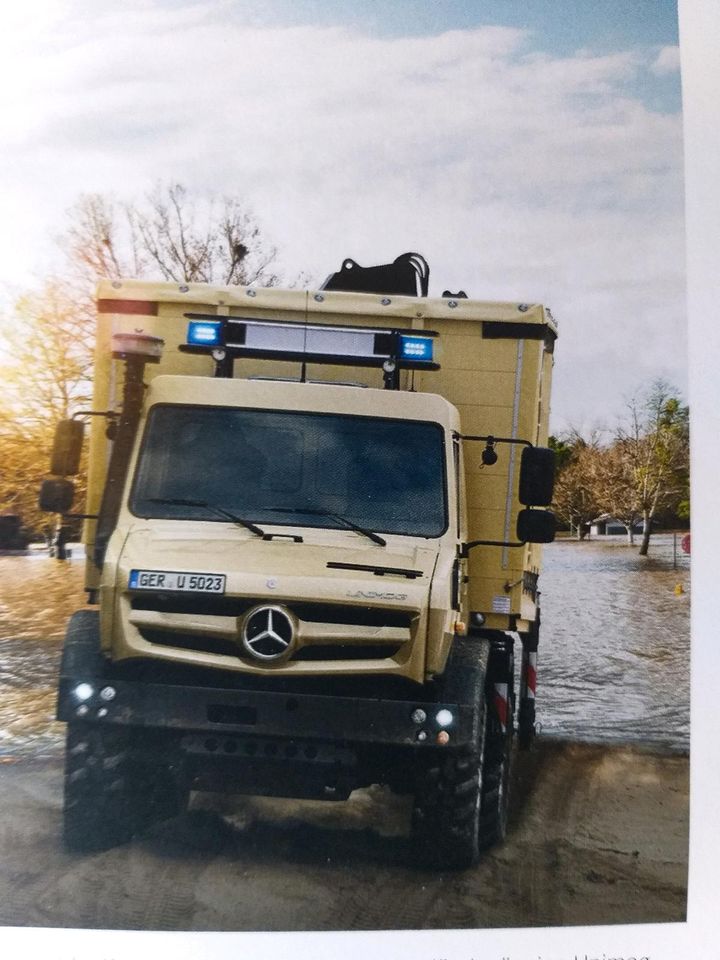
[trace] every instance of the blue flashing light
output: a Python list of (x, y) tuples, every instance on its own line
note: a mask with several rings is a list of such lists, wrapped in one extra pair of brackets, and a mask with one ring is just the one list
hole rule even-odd
[(431, 338), (408, 335), (402, 335), (400, 338), (400, 359), (417, 361), (422, 362), (432, 362), (433, 358), (433, 341)]
[(190, 345), (214, 347), (222, 345), (222, 321), (190, 321), (188, 326), (187, 339), (187, 343)]

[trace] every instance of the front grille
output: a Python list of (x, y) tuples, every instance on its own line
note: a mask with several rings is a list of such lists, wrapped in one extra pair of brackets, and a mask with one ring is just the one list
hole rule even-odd
[[(211, 654), (240, 657), (240, 647), (232, 641), (199, 634), (193, 634), (141, 628), (139, 632), (143, 639), (153, 644)], [(356, 660), (391, 658), (400, 650), (401, 644), (350, 645), (346, 644), (333, 644), (301, 647), (289, 660), (306, 661)]]
[(141, 611), (155, 611), (168, 613), (214, 615), (219, 616), (239, 616), (258, 602), (250, 599), (208, 595), (192, 596), (165, 594), (150, 594), (131, 596), (131, 609)]
[(183, 633), (152, 629), (144, 627), (139, 630), (142, 639), (153, 644), (211, 654), (237, 657), (239, 653), (239, 647), (233, 641), (200, 634)]
[(220, 616), (239, 616), (258, 604), (281, 603), (286, 606), (302, 621), (380, 627), (399, 627), (410, 628), (413, 618), (412, 614), (394, 609), (311, 602), (294, 602), (272, 597), (252, 598), (243, 598), (208, 596), (179, 596), (168, 594), (149, 594), (131, 597), (131, 609), (141, 611), (153, 611), (182, 614), (198, 614)]
[[(163, 593), (130, 595), (131, 618), (143, 639), (153, 645), (245, 660), (247, 655), (235, 634), (234, 620), (255, 606), (271, 602), (283, 604), (299, 619), (304, 640), (288, 661), (315, 662), (385, 660), (395, 657), (412, 636), (415, 614), (395, 609), (302, 601), (297, 603), (273, 597), (247, 598), (208, 595), (192, 596)], [(201, 616), (209, 619), (201, 625), (191, 619)], [(221, 636), (214, 632), (219, 627)]]
[(366, 659), (381, 659), (393, 657), (401, 648), (400, 644), (351, 645), (347, 644), (339, 645), (328, 645), (306, 646), (299, 649), (291, 659), (301, 661), (361, 660)]

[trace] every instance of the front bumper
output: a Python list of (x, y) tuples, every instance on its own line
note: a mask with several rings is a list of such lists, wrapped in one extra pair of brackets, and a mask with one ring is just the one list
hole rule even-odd
[[(58, 700), (58, 719), (66, 722), (81, 719), (87, 722), (201, 733), (238, 734), (357, 744), (423, 747), (437, 746), (440, 732), (448, 733), (447, 748), (469, 745), (477, 741), (476, 712), (471, 705), (419, 700), (397, 700), (225, 688), (105, 679), (79, 672), (73, 677), (61, 676)], [(451, 711), (453, 721), (443, 727), (436, 720), (439, 710)], [(426, 713), (426, 720), (418, 724), (411, 716), (417, 709)]]

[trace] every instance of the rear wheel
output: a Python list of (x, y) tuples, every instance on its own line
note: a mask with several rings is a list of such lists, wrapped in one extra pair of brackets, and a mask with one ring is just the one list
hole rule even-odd
[(535, 620), (527, 633), (522, 636), (523, 652), (520, 685), (520, 697), (518, 723), (518, 747), (522, 750), (530, 750), (533, 744), (536, 734), (536, 694), (537, 672), (537, 654), (539, 642), (540, 620), (540, 608), (538, 604)]
[(512, 650), (495, 648), (492, 652), (488, 683), (482, 783), (478, 835), (478, 847), (482, 851), (505, 839), (507, 827), (515, 700), (513, 686), (513, 663)]

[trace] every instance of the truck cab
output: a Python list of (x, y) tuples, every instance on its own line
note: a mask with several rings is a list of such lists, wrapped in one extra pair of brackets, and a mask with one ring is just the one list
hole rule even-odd
[(460, 553), (465, 513), (455, 448), (460, 416), (450, 403), (436, 395), (322, 384), (159, 376), (150, 384), (120, 513), (106, 552), (100, 588), (104, 644), (115, 662), (144, 657), (258, 676), (394, 676), (420, 685), (442, 670), (456, 630), (462, 629)]

